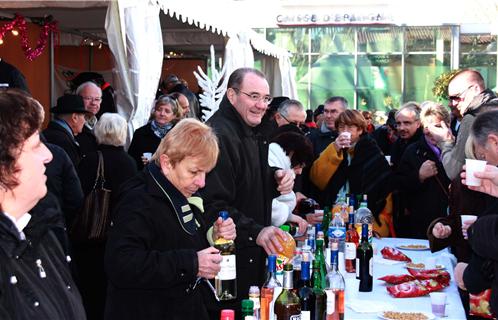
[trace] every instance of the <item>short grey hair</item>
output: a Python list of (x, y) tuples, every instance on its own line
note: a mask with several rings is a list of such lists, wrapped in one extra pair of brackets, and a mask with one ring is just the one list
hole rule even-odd
[(301, 102), (297, 100), (290, 99), (282, 102), (279, 106), (277, 112), (283, 116), (286, 117), (289, 115), (289, 111), (291, 108), (295, 108), (299, 110), (300, 111), (304, 111), (304, 108)]
[(103, 144), (115, 146), (124, 146), (127, 136), (127, 123), (125, 119), (120, 115), (116, 113), (104, 113), (98, 121), (95, 127), (94, 133), (97, 140), (98, 144)]
[(498, 135), (498, 110), (491, 110), (479, 114), (475, 119), (472, 125), (471, 130), (471, 134), (474, 144), (481, 146), (485, 146), (488, 138), (489, 134), (493, 134)]
[(92, 86), (98, 89), (99, 90), (101, 95), (102, 95), (102, 91), (100, 87), (94, 82), (90, 81), (87, 81), (78, 86), (75, 93), (77, 94), (75, 95), (80, 95), (81, 91), (82, 91), (88, 86)]
[(415, 116), (415, 120), (420, 120), (420, 114), (421, 110), (420, 106), (417, 102), (413, 101), (411, 101), (402, 105), (400, 109), (396, 112), (395, 117), (396, 119), (400, 113), (405, 110), (412, 112)]

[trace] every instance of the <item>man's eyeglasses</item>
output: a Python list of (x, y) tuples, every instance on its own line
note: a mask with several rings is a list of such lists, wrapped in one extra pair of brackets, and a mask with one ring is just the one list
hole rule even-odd
[(257, 103), (261, 101), (263, 101), (263, 103), (267, 105), (270, 104), (273, 99), (274, 98), (269, 95), (261, 96), (260, 94), (256, 93), (248, 93), (244, 92), (237, 88), (231, 88), (234, 90), (238, 93), (241, 93), (245, 95), (250, 98), (253, 102)]
[(102, 98), (100, 97), (82, 97), (83, 100), (89, 102), (101, 102), (102, 100)]
[(461, 96), (466, 93), (469, 89), (473, 87), (475, 85), (470, 85), (470, 86), (461, 92), (455, 95), (450, 96), (448, 97), (449, 101), (456, 101), (460, 102), (461, 101), (465, 99)]
[(289, 123), (289, 124), (294, 125), (299, 127), (302, 124), (294, 121), (291, 121), (285, 117), (282, 113), (279, 113), (281, 117)]

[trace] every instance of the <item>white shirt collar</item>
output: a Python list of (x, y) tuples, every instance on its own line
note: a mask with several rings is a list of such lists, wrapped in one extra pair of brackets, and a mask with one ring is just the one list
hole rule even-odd
[(28, 224), (31, 218), (31, 216), (28, 212), (23, 215), (18, 219), (17, 219), (13, 216), (12, 216), (5, 212), (3, 212), (4, 215), (11, 220), (18, 230), (21, 240), (25, 240), (26, 238), (24, 233), (23, 230)]

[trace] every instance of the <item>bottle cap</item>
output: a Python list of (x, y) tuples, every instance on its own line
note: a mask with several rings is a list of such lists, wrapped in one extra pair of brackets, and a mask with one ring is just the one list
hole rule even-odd
[(317, 232), (318, 232), (322, 230), (322, 225), (321, 223), (317, 223), (315, 226), (316, 233)]
[(221, 315), (220, 320), (234, 320), (235, 316), (235, 311), (230, 309), (225, 309), (221, 310)]
[(287, 264), (285, 264), (284, 267), (284, 271), (293, 271), (293, 265), (289, 263)]
[(290, 231), (290, 227), (287, 225), (282, 225), (281, 224), (280, 229), (286, 232), (289, 232)]
[(219, 215), (222, 219), (223, 220), (227, 220), (229, 216), (229, 215), (228, 211), (221, 211), (220, 210)]
[(310, 278), (310, 262), (308, 261), (302, 261), (301, 264), (301, 279), (304, 280), (309, 280)]
[(252, 300), (248, 299), (243, 299), (241, 303), (242, 308), (242, 312), (250, 310), (252, 311), (254, 308), (254, 302)]
[(276, 255), (269, 255), (268, 258), (268, 270), (271, 272), (275, 272), (276, 270)]
[(249, 296), (254, 295), (258, 295), (258, 296), (260, 295), (260, 291), (258, 286), (250, 286), (249, 291)]

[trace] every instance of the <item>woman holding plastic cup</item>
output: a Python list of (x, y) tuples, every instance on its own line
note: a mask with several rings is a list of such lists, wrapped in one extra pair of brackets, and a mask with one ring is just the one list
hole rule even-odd
[(368, 194), (368, 206), (375, 218), (373, 229), (382, 236), (387, 236), (392, 233), (392, 217), (388, 207), (387, 198), (391, 190), (389, 182), (391, 175), (390, 167), (381, 151), (374, 140), (366, 133), (367, 122), (358, 110), (345, 110), (336, 119), (335, 126), (338, 130), (339, 134), (335, 141), (328, 146), (313, 163), (310, 172), (310, 180), (320, 190), (321, 204), (329, 207), (335, 202), (337, 194), (343, 193), (362, 194)]
[(155, 152), (162, 138), (170, 131), (173, 126), (181, 117), (181, 108), (176, 100), (168, 96), (161, 96), (155, 101), (149, 122), (145, 125), (137, 129), (134, 134), (128, 152), (135, 160), (137, 164), (137, 167), (140, 171), (150, 160), (149, 155)]

